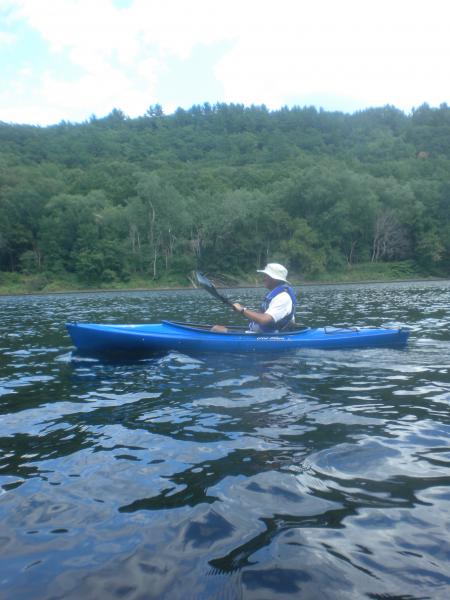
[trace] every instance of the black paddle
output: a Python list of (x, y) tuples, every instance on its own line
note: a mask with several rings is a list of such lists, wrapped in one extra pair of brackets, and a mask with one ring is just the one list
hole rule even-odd
[(218, 291), (211, 281), (203, 274), (199, 272), (196, 272), (196, 277), (199, 285), (214, 297), (230, 307), (234, 310), (233, 303), (227, 298), (220, 293)]

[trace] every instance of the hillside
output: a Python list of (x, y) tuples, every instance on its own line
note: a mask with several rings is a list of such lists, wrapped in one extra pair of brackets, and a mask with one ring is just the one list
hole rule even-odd
[(160, 106), (152, 106), (144, 116), (131, 120), (118, 109), (106, 117), (79, 124), (63, 123), (46, 128), (0, 123), (0, 289), (25, 280), (32, 289), (71, 287), (185, 284), (189, 273), (196, 268), (246, 281), (267, 259), (285, 262), (296, 277), (311, 279), (346, 278), (366, 272), (446, 276), (450, 275), (450, 108), (422, 106), (408, 115), (391, 106), (369, 109), (351, 115), (306, 107), (269, 111), (264, 107), (220, 104), (213, 106), (206, 104), (165, 116)]

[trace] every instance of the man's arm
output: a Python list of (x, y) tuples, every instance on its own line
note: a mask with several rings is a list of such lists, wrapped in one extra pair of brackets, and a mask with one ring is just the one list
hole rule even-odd
[(273, 323), (274, 321), (273, 317), (269, 314), (251, 310), (243, 306), (239, 303), (234, 303), (233, 306), (234, 310), (243, 314), (246, 318), (259, 324), (265, 326)]

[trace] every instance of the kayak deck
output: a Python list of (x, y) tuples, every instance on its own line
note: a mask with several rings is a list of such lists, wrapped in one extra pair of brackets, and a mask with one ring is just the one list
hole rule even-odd
[(280, 333), (250, 332), (238, 327), (231, 327), (227, 332), (212, 332), (209, 325), (163, 321), (157, 324), (119, 324), (67, 323), (66, 326), (73, 342), (79, 351), (87, 353), (106, 354), (149, 354), (177, 350), (181, 352), (276, 352), (287, 351), (299, 348), (348, 348), (378, 346), (397, 346), (406, 344), (409, 333), (406, 329), (392, 328), (337, 328), (333, 327), (309, 328)]

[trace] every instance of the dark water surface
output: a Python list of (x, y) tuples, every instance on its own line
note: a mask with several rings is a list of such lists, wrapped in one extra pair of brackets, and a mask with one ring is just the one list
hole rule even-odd
[[(18, 600), (63, 599), (294, 599), (449, 599), (450, 584), (450, 282), (310, 287), (304, 289), (297, 320), (316, 325), (405, 325), (413, 329), (408, 349), (374, 349), (335, 351), (301, 350), (284, 356), (189, 356), (175, 353), (130, 363), (111, 363), (75, 356), (64, 328), (65, 320), (116, 322), (154, 322), (164, 318), (189, 321), (238, 323), (239, 318), (201, 291), (138, 293), (113, 293), (0, 298), (0, 598)], [(228, 291), (246, 305), (256, 306), (264, 290)]]

